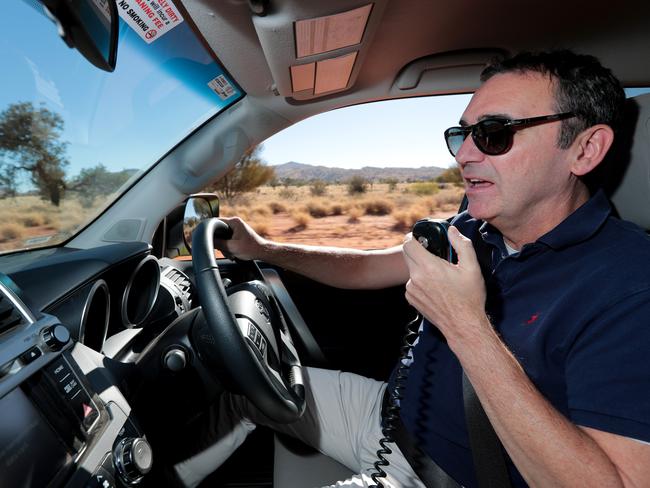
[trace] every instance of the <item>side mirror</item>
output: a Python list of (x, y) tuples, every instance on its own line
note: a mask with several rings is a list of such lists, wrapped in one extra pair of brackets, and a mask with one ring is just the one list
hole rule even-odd
[(44, 7), (45, 13), (56, 23), (60, 35), (70, 48), (76, 48), (87, 60), (100, 69), (111, 72), (115, 69), (116, 64), (119, 17), (115, 0), (40, 0)]
[(217, 196), (213, 194), (203, 193), (190, 196), (186, 202), (183, 220), (183, 238), (186, 248), (191, 251), (192, 233), (201, 221), (214, 217), (219, 217), (219, 200)]

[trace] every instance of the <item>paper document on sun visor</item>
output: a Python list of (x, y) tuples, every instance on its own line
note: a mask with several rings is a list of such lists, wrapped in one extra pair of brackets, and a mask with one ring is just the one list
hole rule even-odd
[(120, 16), (145, 42), (149, 44), (163, 35), (182, 22), (184, 18), (170, 0), (117, 0), (117, 5)]

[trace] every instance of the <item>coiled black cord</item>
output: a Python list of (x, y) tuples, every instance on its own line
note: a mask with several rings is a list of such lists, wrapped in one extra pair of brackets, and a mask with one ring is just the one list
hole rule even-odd
[(419, 325), (422, 320), (422, 316), (418, 312), (415, 318), (407, 324), (405, 333), (400, 350), (399, 365), (397, 369), (393, 388), (389, 392), (388, 405), (384, 414), (382, 433), (384, 437), (380, 439), (379, 443), (381, 447), (376, 454), (378, 459), (374, 464), (374, 468), (376, 472), (371, 474), (371, 479), (375, 484), (369, 488), (385, 488), (379, 478), (384, 478), (388, 475), (382, 468), (389, 465), (389, 461), (385, 457), (393, 452), (387, 444), (395, 442), (392, 435), (396, 428), (396, 423), (399, 419), (400, 402), (403, 397), (402, 392), (406, 387), (406, 381), (411, 363), (405, 363), (412, 359), (411, 352), (415, 339), (418, 335), (418, 331)]

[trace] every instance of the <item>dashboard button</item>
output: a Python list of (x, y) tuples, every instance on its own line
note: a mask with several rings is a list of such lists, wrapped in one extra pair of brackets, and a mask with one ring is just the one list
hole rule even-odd
[(26, 364), (30, 363), (41, 356), (42, 354), (39, 348), (37, 347), (33, 347), (21, 355), (20, 358), (24, 364)]

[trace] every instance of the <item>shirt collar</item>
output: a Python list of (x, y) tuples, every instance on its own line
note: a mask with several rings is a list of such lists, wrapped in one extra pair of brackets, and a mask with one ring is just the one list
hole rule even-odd
[[(608, 199), (603, 190), (598, 190), (590, 199), (549, 232), (539, 238), (536, 242), (544, 244), (556, 250), (584, 241), (594, 234), (611, 214), (612, 209)], [(483, 238), (486, 242), (497, 246), (503, 253), (505, 249), (502, 236), (498, 230), (485, 221), (479, 229)]]

